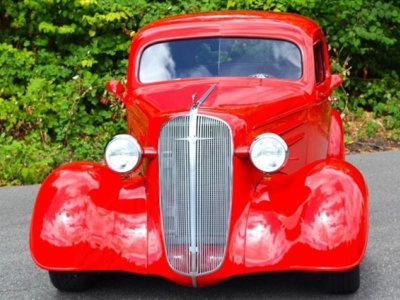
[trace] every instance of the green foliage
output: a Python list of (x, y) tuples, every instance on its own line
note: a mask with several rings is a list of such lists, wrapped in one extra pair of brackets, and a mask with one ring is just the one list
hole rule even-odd
[(111, 136), (125, 131), (125, 110), (121, 103), (105, 92), (104, 85), (111, 78), (124, 79), (127, 61), (128, 47), (132, 37), (142, 26), (149, 22), (165, 16), (196, 11), (218, 9), (219, 1), (200, 1), (94, 0), (2, 0), (0, 4), (0, 168), (0, 185), (9, 184), (23, 184), (39, 182), (55, 167), (65, 162), (75, 160), (101, 160), (104, 145)]
[(0, 157), (0, 168), (1, 172), (0, 181), (0, 185), (10, 185), (23, 183), (30, 184), (41, 182), (52, 169), (65, 161), (65, 155), (64, 150), (56, 146), (46, 146), (41, 143), (41, 137), (33, 134), (30, 137), (23, 140), (17, 140), (10, 136), (7, 137), (4, 132), (0, 136), (2, 143), (0, 147), (2, 154)]
[(331, 66), (332, 72), (340, 74), (344, 77), (343, 88), (336, 90), (335, 94), (340, 100), (336, 107), (343, 111), (355, 111), (359, 108), (376, 112), (376, 117), (384, 117), (384, 124), (389, 128), (400, 128), (400, 116), (398, 112), (400, 108), (399, 84), (400, 70), (400, 6), (394, 1), (358, 0), (351, 1), (345, 0), (338, 0), (329, 2), (318, 0), (227, 0), (228, 8), (233, 9), (257, 9), (289, 12), (302, 14), (315, 20), (324, 30), (328, 40), (331, 59)]
[[(283, 11), (303, 14), (317, 21), (325, 31), (329, 42), (332, 61), (332, 71), (341, 74), (345, 80), (342, 88), (335, 92), (341, 99), (337, 105), (341, 111), (369, 110), (381, 120), (386, 129), (400, 136), (399, 76), (400, 77), (400, 7), (393, 1), (357, 0), (353, 1), (341, 0), (330, 2), (314, 0), (136, 0), (1, 0), (0, 5), (0, 184), (23, 184), (39, 182), (54, 168), (65, 162), (73, 160), (101, 160), (104, 144), (113, 134), (125, 132), (125, 108), (119, 101), (105, 92), (104, 85), (111, 77), (124, 81), (129, 43), (136, 32), (144, 25), (159, 18), (183, 13), (227, 9), (250, 9)], [(369, 134), (373, 134), (375, 125), (369, 125)]]

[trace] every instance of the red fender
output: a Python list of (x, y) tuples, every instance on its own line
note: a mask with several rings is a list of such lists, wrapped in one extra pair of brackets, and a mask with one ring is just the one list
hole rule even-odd
[(147, 233), (152, 227), (147, 221), (145, 182), (142, 177), (135, 177), (128, 180), (122, 180), (120, 175), (101, 165), (83, 162), (64, 165), (52, 173), (44, 182), (40, 189), (34, 208), (31, 224), (30, 243), (31, 253), (36, 263), (44, 269), (57, 270), (128, 270), (140, 273), (147, 273), (148, 244), (155, 242), (147, 240)]
[(368, 231), (368, 189), (360, 172), (350, 164), (342, 160), (334, 159), (329, 159), (314, 163), (290, 176), (281, 175), (269, 181), (264, 179), (256, 189), (249, 211), (246, 231), (245, 254), (245, 272), (253, 272), (294, 269), (301, 270), (344, 270), (352, 268), (360, 263), (366, 250)]

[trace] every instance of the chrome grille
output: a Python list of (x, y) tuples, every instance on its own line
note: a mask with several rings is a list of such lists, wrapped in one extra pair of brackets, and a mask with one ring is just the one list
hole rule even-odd
[(167, 256), (170, 266), (178, 272), (191, 275), (208, 273), (217, 269), (224, 260), (229, 224), (231, 196), (232, 158), (232, 143), (231, 132), (227, 124), (218, 119), (195, 115), (196, 136), (189, 138), (190, 132), (189, 128), (191, 120), (189, 116), (178, 117), (165, 123), (160, 134), (159, 157), (160, 181), (160, 194), (164, 235)]

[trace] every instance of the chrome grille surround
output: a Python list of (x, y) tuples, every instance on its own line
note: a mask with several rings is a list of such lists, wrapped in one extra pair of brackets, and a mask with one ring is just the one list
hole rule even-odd
[(197, 109), (189, 115), (177, 117), (166, 122), (161, 129), (159, 145), (159, 166), (161, 211), (164, 240), (168, 262), (171, 268), (179, 273), (192, 276), (194, 286), (196, 276), (213, 272), (219, 268), (225, 258), (229, 227), (232, 191), (232, 169), (233, 151), (232, 134), (229, 126), (222, 120), (207, 116), (197, 115)]

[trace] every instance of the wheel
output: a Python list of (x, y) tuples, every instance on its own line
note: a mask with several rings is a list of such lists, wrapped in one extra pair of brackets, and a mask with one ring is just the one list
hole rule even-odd
[(94, 277), (94, 273), (90, 272), (67, 272), (49, 271), (50, 279), (54, 287), (61, 291), (69, 291), (76, 292), (85, 290), (91, 287)]
[(359, 289), (360, 283), (360, 275), (359, 266), (346, 271), (336, 272), (325, 272), (321, 273), (322, 285), (324, 289), (329, 293), (336, 294), (348, 294), (355, 293)]

